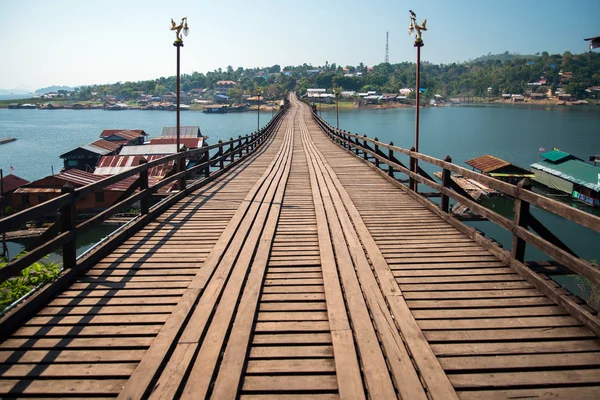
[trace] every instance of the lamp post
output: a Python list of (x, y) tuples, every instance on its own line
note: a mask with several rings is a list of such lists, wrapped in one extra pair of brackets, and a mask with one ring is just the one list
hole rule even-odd
[(262, 88), (259, 87), (257, 91), (257, 99), (258, 103), (257, 114), (257, 132), (261, 131), (260, 130), (260, 101), (262, 93)]
[(336, 102), (336, 130), (339, 130), (339, 98), (341, 90), (339, 86), (337, 87), (334, 86), (333, 91), (335, 96)]
[[(175, 31), (176, 38), (173, 44), (177, 49), (177, 71), (176, 75), (177, 95), (177, 100), (176, 117), (177, 121), (176, 134), (176, 151), (179, 152), (180, 148), (180, 48), (183, 47), (183, 42), (181, 32), (183, 29), (183, 33), (186, 37), (189, 32), (189, 28), (187, 22), (187, 17), (183, 17), (179, 25), (176, 24), (172, 18), (171, 21), (172, 26), (171, 26), (170, 30)], [(179, 161), (178, 163), (178, 173), (179, 171)]]
[[(409, 10), (410, 17), (409, 34), (412, 38), (415, 29), (417, 33), (414, 42), (414, 47), (416, 47), (417, 60), (416, 61), (416, 107), (415, 130), (415, 142), (414, 147), (416, 152), (419, 152), (419, 121), (420, 99), (420, 50), (424, 43), (422, 39), (422, 32), (427, 30), (426, 26), (427, 20), (425, 19), (420, 26), (416, 20), (416, 14), (411, 10)], [(418, 160), (415, 159), (413, 172), (418, 174)], [(414, 186), (412, 189), (416, 191), (418, 183), (415, 179)]]

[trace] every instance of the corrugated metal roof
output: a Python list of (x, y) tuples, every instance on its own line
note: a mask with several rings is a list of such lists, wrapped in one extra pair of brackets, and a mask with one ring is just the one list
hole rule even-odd
[(80, 148), (91, 152), (97, 154), (102, 155), (106, 155), (110, 153), (111, 151), (109, 150), (94, 146), (95, 145), (87, 144), (89, 145), (85, 145), (78, 147)]
[[(187, 149), (192, 149), (202, 147), (203, 143), (203, 137), (198, 138), (194, 138), (180, 137), (180, 144), (184, 144)], [(167, 138), (162, 137), (158, 137), (150, 140), (150, 144), (154, 145), (165, 144), (176, 144), (176, 138), (167, 137)]]
[(511, 163), (488, 154), (481, 156), (464, 162), (468, 165), (485, 173), (491, 172), (503, 167), (511, 165)]
[(114, 129), (112, 130), (103, 130), (101, 134), (100, 133), (100, 138), (109, 137), (115, 135), (116, 135), (120, 137), (123, 137), (119, 134), (122, 133), (132, 138), (136, 138), (142, 136), (147, 136), (147, 132), (146, 134), (145, 131), (141, 130), (119, 129)]
[(164, 155), (173, 154), (177, 152), (176, 144), (145, 144), (147, 145), (125, 146), (120, 150), (120, 155)]
[[(180, 126), (180, 138), (187, 137), (202, 137), (199, 126)], [(177, 127), (163, 127), (162, 133), (161, 137), (177, 137)]]
[(2, 187), (3, 193), (7, 193), (29, 183), (30, 182), (13, 174), (9, 174), (5, 176), (3, 176), (2, 183)]
[(554, 164), (547, 161), (540, 161), (531, 165), (531, 168), (540, 170), (550, 174), (599, 192), (600, 192), (600, 168), (577, 160), (568, 160), (558, 164)]
[[(141, 159), (146, 158), (149, 162), (164, 157), (163, 155), (148, 155), (150, 156), (135, 155), (123, 156), (119, 155), (117, 156), (103, 156), (100, 160), (94, 172), (95, 175), (114, 175), (128, 170), (138, 166)], [(174, 160), (149, 169), (149, 176), (158, 177), (164, 177), (172, 170), (175, 164)]]
[(541, 155), (539, 156), (547, 160), (555, 163), (570, 157), (572, 157), (570, 154), (559, 150), (553, 150), (540, 154)]
[(116, 142), (113, 142), (101, 139), (100, 139), (91, 143), (91, 145), (104, 149), (109, 150), (112, 152), (118, 150), (121, 146), (122, 145)]

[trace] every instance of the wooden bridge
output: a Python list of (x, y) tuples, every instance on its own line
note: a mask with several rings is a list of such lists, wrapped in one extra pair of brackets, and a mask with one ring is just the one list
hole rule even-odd
[[(596, 313), (549, 278), (547, 270), (531, 269), (522, 261), (525, 242), (535, 245), (591, 282), (599, 282), (597, 268), (578, 258), (529, 213), (529, 203), (600, 232), (600, 219), (540, 197), (524, 188), (511, 186), (430, 157), (334, 129), (313, 115), (309, 107), (291, 97), (291, 103), (262, 132), (211, 147), (217, 152), (195, 168), (205, 175), (165, 202), (150, 208), (145, 196), (153, 191), (143, 180), (151, 162), (128, 174), (139, 174), (139, 192), (128, 192), (124, 205), (142, 199), (142, 215), (97, 249), (76, 260), (74, 237), (115, 210), (75, 226), (73, 215), (77, 191), (68, 190), (52, 203), (1, 221), (5, 230), (16, 227), (34, 214), (60, 208), (61, 216), (54, 238), (30, 252), (31, 257), (43, 255), (51, 248), (63, 246), (66, 269), (56, 282), (42, 289), (1, 319), (0, 396), (4, 398), (41, 397), (272, 399), (396, 398), (409, 399), (600, 399), (600, 326)], [(450, 173), (468, 174), (517, 198), (515, 220), (509, 220), (479, 206), (451, 187)], [(514, 233), (513, 248), (509, 253), (447, 213), (449, 198), (460, 199), (475, 211)], [(434, 183), (417, 165), (417, 159), (443, 168), (443, 184)], [(439, 206), (414, 190), (418, 182), (435, 188), (441, 195)], [(7, 280), (32, 262), (13, 260), (0, 278)], [(409, 188), (393, 178), (401, 173), (410, 178)], [(191, 170), (170, 177), (181, 184)], [(395, 156), (410, 156), (408, 169)], [(90, 194), (100, 186), (82, 189), (79, 195)]]

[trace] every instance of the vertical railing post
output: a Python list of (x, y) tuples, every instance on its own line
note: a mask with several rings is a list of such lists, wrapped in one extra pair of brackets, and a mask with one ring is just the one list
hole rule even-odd
[[(60, 209), (61, 229), (62, 233), (74, 231), (76, 218), (76, 197), (72, 196), (71, 201)], [(62, 245), (63, 259), (63, 267), (65, 270), (75, 268), (76, 266), (76, 235), (74, 235), (72, 239)], [(74, 186), (68, 181), (61, 189), (61, 194), (74, 194)]]
[(238, 149), (239, 147), (238, 154), (238, 158), (241, 158), (242, 156), (242, 150), (243, 152), (242, 146), (243, 148), (242, 141), (242, 137), (240, 134), (238, 137)]
[[(139, 181), (140, 191), (148, 190), (148, 169), (144, 169), (144, 170), (140, 172)], [(145, 215), (149, 213), (149, 197), (146, 193), (140, 200), (140, 209), (141, 215)], [(139, 163), (141, 165), (146, 165), (148, 162), (146, 158), (142, 158)]]
[[(411, 153), (410, 158), (410, 162), (409, 167), (410, 171), (416, 174), (415, 167), (416, 169), (416, 160)], [(417, 192), (416, 182), (418, 182), (411, 176), (409, 176), (409, 188), (414, 191)], [(415, 152), (415, 147), (413, 146), (410, 150), (411, 152)]]
[(176, 160), (179, 166), (178, 171), (180, 172), (184, 172), (183, 175), (179, 178), (178, 182), (177, 187), (179, 191), (182, 191), (186, 189), (186, 162), (185, 164), (186, 156), (185, 158), (186, 151), (185, 147), (182, 147), (182, 148), (179, 152), (180, 157)]
[[(451, 171), (444, 167), (442, 174), (442, 185), (444, 189), (448, 189), (450, 184), (450, 178), (451, 180), (450, 172)], [(449, 209), (449, 197), (442, 192), (440, 202), (440, 207), (442, 211), (447, 213)], [(443, 160), (451, 164), (452, 160), (448, 154)]]
[(365, 160), (368, 160), (367, 143), (367, 139), (366, 141), (367, 136), (365, 133), (363, 136), (363, 156)]
[(234, 150), (233, 139), (231, 136), (230, 141), (230, 145), (229, 149), (230, 155), (230, 163), (233, 163), (234, 161)]
[[(530, 213), (530, 206), (529, 202), (522, 200), (520, 197), (521, 192), (525, 190), (531, 190), (531, 182), (529, 179), (525, 178), (518, 183), (517, 187), (519, 188), (518, 192), (519, 196), (516, 197), (514, 207), (514, 221), (515, 225), (527, 229), (529, 225)], [(522, 262), (524, 261), (526, 242), (513, 233), (511, 253), (512, 258)]]
[(206, 165), (204, 169), (204, 173), (205, 177), (209, 177), (210, 175), (210, 155), (208, 150), (205, 150), (203, 154), (202, 162), (206, 163)]
[[(393, 146), (393, 142), (390, 141), (389, 145), (390, 147), (388, 150), (388, 161), (391, 162), (393, 161), (394, 157), (394, 153), (392, 149), (391, 150), (391, 146)], [(394, 171), (393, 167), (389, 164), (388, 165), (388, 176), (394, 178)]]
[(248, 154), (250, 149), (249, 148), (249, 137), (247, 133), (245, 136), (245, 138), (244, 145), (246, 154)]
[(378, 156), (379, 151), (379, 147), (377, 143), (378, 141), (378, 137), (375, 137), (374, 140), (375, 140), (374, 147), (375, 156), (374, 163), (377, 168), (379, 168), (380, 160), (379, 162)]
[(219, 168), (222, 169), (224, 168), (224, 159), (223, 144), (222, 140), (220, 140), (218, 141), (219, 147)]

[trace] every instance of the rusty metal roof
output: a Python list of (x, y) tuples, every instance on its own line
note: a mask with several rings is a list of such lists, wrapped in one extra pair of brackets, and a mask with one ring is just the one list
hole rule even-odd
[[(180, 144), (184, 144), (187, 149), (193, 149), (197, 148), (202, 147), (203, 143), (203, 137), (195, 138), (184, 137), (180, 137)], [(154, 145), (165, 144), (176, 144), (176, 138), (170, 137), (157, 137), (159, 138), (150, 139), (150, 144)]]
[[(164, 157), (163, 155), (152, 155), (148, 156), (138, 155), (118, 155), (116, 156), (103, 156), (100, 160), (94, 172), (95, 175), (114, 175), (128, 170), (140, 165), (140, 160), (145, 157), (149, 162)], [(169, 162), (149, 169), (149, 176), (160, 178), (165, 177), (173, 168), (175, 164), (174, 160)]]
[(16, 189), (29, 183), (30, 182), (13, 174), (9, 174), (5, 176), (3, 176), (2, 183), (2, 187), (3, 193), (7, 193)]
[(100, 133), (100, 138), (110, 137), (114, 135), (125, 138), (129, 140), (134, 139), (141, 136), (147, 136), (147, 133), (143, 130), (118, 129), (114, 129), (112, 130), (103, 130), (101, 134)]
[(101, 139), (100, 139), (90, 143), (90, 145), (104, 149), (108, 150), (112, 152), (118, 150), (121, 146), (122, 145), (116, 142), (113, 142)]
[[(186, 137), (197, 138), (202, 136), (200, 130), (199, 126), (180, 126), (180, 138)], [(163, 127), (161, 136), (164, 138), (169, 137), (177, 137), (177, 127)]]
[(484, 155), (464, 162), (470, 166), (485, 173), (491, 172), (503, 167), (511, 165), (511, 163), (493, 156), (489, 155)]

